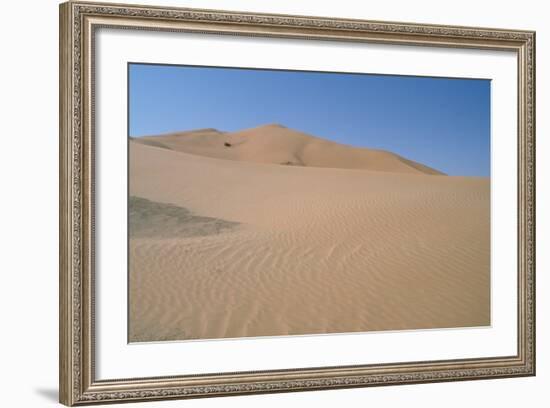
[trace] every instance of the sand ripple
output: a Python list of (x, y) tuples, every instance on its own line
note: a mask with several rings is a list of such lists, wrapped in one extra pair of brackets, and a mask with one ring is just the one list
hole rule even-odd
[(137, 236), (130, 240), (130, 340), (136, 341), (195, 339), (454, 327), (490, 325), (490, 270), (489, 179), (394, 174), (356, 170), (312, 168), (246, 163), (201, 157), (143, 145), (132, 146), (131, 194), (148, 200), (187, 208), (195, 214), (240, 225), (214, 233), (188, 236)]

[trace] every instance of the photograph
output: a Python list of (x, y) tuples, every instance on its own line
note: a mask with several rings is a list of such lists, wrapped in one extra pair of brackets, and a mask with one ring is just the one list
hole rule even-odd
[(300, 71), (255, 68), (192, 66), (128, 62), (128, 339), (130, 343), (414, 330), (461, 328), (491, 326), (491, 79), (465, 78), (387, 75), (377, 73)]
[[(425, 397), (447, 402), (449, 382), (507, 378), (479, 400), (495, 406), (495, 394), (520, 406), (529, 390), (508, 394), (512, 383), (527, 385), (537, 373), (536, 282), (536, 39), (543, 20), (523, 20), (520, 6), (507, 16), (481, 5), (465, 17), (455, 13), (444, 18), (432, 4), (399, 11), (383, 3), (349, 9), (339, 3), (332, 9), (282, 6), (223, 9), (192, 5), (109, 4), (75, 0), (59, 4), (58, 54), (43, 46), (48, 57), (58, 55), (59, 79), (58, 117), (47, 110), (58, 104), (40, 104), (45, 120), (17, 120), (17, 128), (59, 120), (58, 189), (36, 182), (36, 170), (27, 184), (58, 192), (58, 226), (58, 252), (58, 289), (45, 292), (60, 295), (55, 305), (58, 312), (58, 344), (59, 401), (67, 406), (251, 395), (270, 394), (270, 399), (301, 391), (377, 388), (363, 391), (386, 401), (385, 393), (416, 392), (429, 382)], [(17, 155), (12, 153), (13, 169), (23, 168)], [(57, 221), (34, 208), (44, 221)], [(459, 397), (458, 406), (472, 405)]]

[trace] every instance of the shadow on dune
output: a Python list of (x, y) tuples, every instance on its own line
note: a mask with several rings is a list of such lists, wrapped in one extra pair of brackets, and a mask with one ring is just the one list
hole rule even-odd
[(216, 218), (195, 215), (187, 209), (179, 206), (151, 201), (140, 197), (129, 196), (129, 232), (130, 238), (160, 238), (193, 237), (219, 234), (237, 227), (239, 223)]

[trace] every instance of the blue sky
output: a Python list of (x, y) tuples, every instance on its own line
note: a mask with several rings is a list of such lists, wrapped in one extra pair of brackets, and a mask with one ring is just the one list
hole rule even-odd
[(214, 128), (224, 131), (234, 131), (270, 123), (279, 123), (285, 126), (344, 144), (388, 150), (451, 175), (490, 176), (490, 80), (483, 80), (291, 71), (129, 64), (129, 133), (133, 137), (202, 128)]

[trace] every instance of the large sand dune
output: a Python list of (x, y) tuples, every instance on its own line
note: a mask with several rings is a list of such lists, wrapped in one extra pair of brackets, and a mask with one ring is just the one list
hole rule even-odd
[(231, 160), (301, 166), (358, 169), (423, 174), (442, 174), (441, 172), (387, 151), (354, 147), (340, 144), (291, 129), (278, 124), (272, 124), (236, 132), (221, 132), (215, 129), (205, 129), (154, 136), (147, 136), (134, 139), (135, 142), (198, 155)]
[[(222, 136), (213, 130), (130, 141), (130, 341), (145, 341), (304, 334), (475, 326), (490, 325), (490, 218), (489, 179), (425, 175), (436, 172), (388, 153), (342, 147), (307, 136), (285, 137), (289, 142), (267, 152), (261, 145), (278, 146), (274, 135), (280, 131), (269, 125), (267, 137), (256, 130)], [(292, 156), (300, 166), (273, 164), (286, 162)], [(347, 157), (338, 160), (330, 156), (330, 145), (336, 149), (335, 157)], [(240, 140), (245, 140), (240, 151), (233, 150)], [(232, 146), (223, 146), (228, 137)]]

